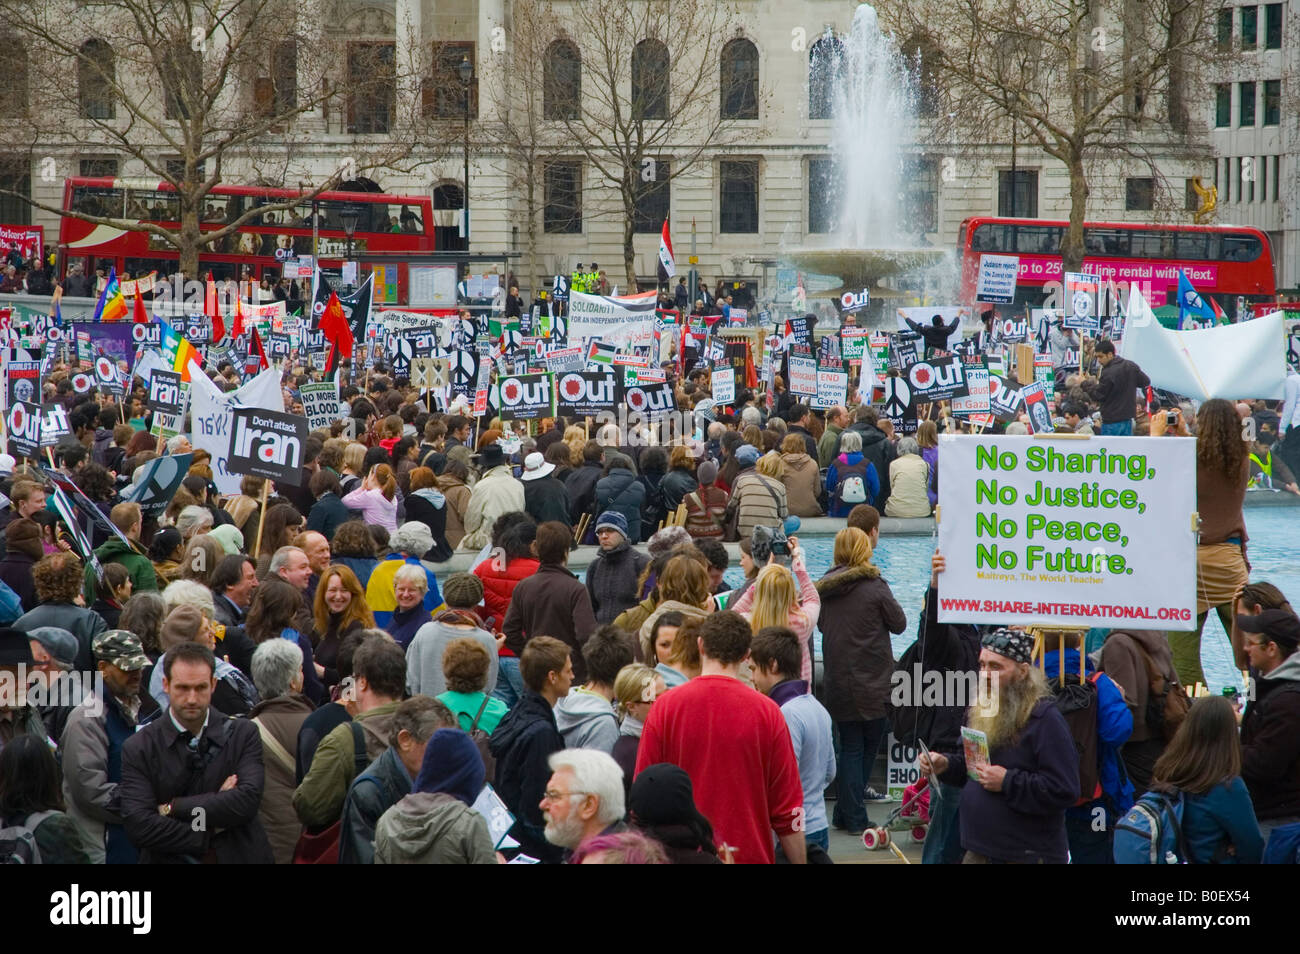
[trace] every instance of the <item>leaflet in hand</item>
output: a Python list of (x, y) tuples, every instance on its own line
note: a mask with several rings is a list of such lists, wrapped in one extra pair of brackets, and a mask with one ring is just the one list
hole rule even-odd
[(495, 848), (514, 847), (517, 843), (503, 845), (503, 842), (514, 842), (507, 835), (515, 819), (491, 785), (486, 784), (472, 807), (484, 817)]
[(961, 733), (968, 777), (974, 780), (978, 780), (977, 769), (990, 763), (989, 749), (987, 735), (982, 731), (967, 727), (962, 727)]

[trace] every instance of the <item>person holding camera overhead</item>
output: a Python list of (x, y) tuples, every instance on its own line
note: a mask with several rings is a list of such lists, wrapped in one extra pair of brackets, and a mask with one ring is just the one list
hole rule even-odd
[(802, 652), (800, 678), (812, 685), (811, 639), (821, 608), (821, 598), (807, 572), (803, 551), (796, 536), (786, 538), (782, 527), (759, 527), (754, 530), (752, 547), (756, 557), (764, 550), (766, 541), (770, 539), (768, 562), (759, 572), (755, 582), (730, 608), (747, 618), (754, 634), (769, 626), (787, 626), (796, 633)]

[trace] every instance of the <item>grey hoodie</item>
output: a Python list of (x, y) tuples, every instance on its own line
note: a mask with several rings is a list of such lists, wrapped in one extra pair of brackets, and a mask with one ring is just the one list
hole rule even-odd
[(376, 828), (374, 864), (493, 864), (497, 861), (486, 821), (479, 813), (452, 796), (442, 793), (410, 793), (382, 814)]
[(557, 725), (564, 739), (567, 748), (591, 748), (611, 754), (619, 736), (619, 727), (612, 704), (601, 696), (577, 688), (558, 701), (554, 710)]

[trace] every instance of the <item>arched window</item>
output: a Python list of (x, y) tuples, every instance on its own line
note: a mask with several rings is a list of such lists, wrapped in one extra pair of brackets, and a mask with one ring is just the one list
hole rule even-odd
[(544, 60), (543, 97), (544, 119), (551, 120), (578, 119), (581, 100), (581, 76), (582, 68), (580, 52), (572, 41), (565, 39), (557, 39), (548, 46)]
[(749, 120), (758, 119), (759, 56), (756, 46), (749, 39), (737, 38), (728, 42), (722, 49), (720, 67), (721, 119)]
[(842, 68), (843, 42), (828, 32), (813, 44), (810, 50), (809, 77), (809, 119), (828, 119), (833, 117), (835, 94)]
[(923, 34), (915, 34), (905, 42), (902, 49), (916, 82), (918, 115), (923, 118), (930, 118), (938, 115), (941, 90), (937, 74), (937, 65), (940, 54), (939, 49), (929, 37)]
[(635, 120), (668, 118), (670, 77), (669, 70), (670, 64), (668, 47), (662, 42), (654, 39), (647, 39), (638, 43), (633, 51), (631, 68), (632, 114)]
[(78, 86), (81, 111), (84, 118), (104, 120), (115, 118), (115, 97), (113, 91), (115, 80), (115, 56), (112, 47), (105, 41), (95, 38), (83, 43), (78, 58)]

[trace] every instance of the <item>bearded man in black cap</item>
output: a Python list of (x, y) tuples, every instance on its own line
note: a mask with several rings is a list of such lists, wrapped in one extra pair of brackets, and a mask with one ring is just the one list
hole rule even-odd
[[(987, 743), (986, 754), (968, 741), (965, 750), (921, 755), (920, 771), (936, 773), (943, 782), (963, 788), (960, 809), (961, 843), (966, 852), (963, 863), (1066, 863), (1069, 855), (1064, 811), (1077, 801), (1079, 789), (1078, 754), (1064, 718), (1055, 704), (1042, 671), (1032, 664), (1033, 637), (1025, 631), (1001, 628), (984, 635), (979, 660), (981, 678), (989, 680), (988, 693), (967, 714), (966, 727), (982, 734)], [(964, 740), (972, 734), (963, 729)]]
[(1300, 821), (1300, 652), (1300, 620), (1289, 610), (1268, 609), (1255, 616), (1241, 615), (1237, 617), (1238, 629), (1244, 634), (1244, 647), (1256, 676), (1252, 682), (1252, 694), (1241, 722), (1242, 772), (1263, 834), (1266, 839), (1273, 828)]

